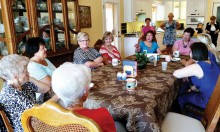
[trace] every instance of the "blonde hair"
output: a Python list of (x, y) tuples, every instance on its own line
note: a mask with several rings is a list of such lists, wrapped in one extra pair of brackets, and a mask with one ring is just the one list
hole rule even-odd
[(113, 43), (114, 39), (114, 37), (112, 33), (108, 31), (106, 31), (103, 35), (102, 39), (103, 43), (105, 43), (105, 39), (108, 37), (111, 37)]
[(214, 45), (213, 43), (212, 45), (212, 40), (210, 35), (205, 33), (201, 33), (200, 35), (199, 33), (197, 37), (198, 39), (199, 40), (205, 44), (206, 44), (207, 47), (209, 51), (215, 55), (216, 61), (217, 62), (219, 63), (220, 61), (220, 55), (216, 49)]
[(81, 39), (84, 38), (84, 37), (88, 39), (89, 39), (89, 37), (88, 33), (84, 32), (79, 32), (77, 35), (77, 41), (83, 40)]

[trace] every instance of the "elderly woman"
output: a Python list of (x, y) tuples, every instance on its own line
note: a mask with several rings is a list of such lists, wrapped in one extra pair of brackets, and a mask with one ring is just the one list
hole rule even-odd
[(191, 51), (190, 50), (190, 45), (195, 42), (191, 39), (190, 39), (194, 34), (195, 30), (194, 32), (194, 29), (190, 28), (186, 28), (184, 31), (182, 38), (183, 39), (177, 40), (174, 44), (172, 49), (174, 53), (174, 51), (179, 51), (180, 55), (189, 55)]
[(79, 32), (77, 35), (77, 38), (79, 46), (74, 52), (73, 62), (76, 64), (84, 64), (88, 67), (91, 68), (95, 68), (105, 65), (102, 63), (103, 59), (100, 53), (93, 48), (88, 47), (89, 45), (89, 36), (88, 34), (83, 32)]
[(174, 16), (173, 13), (169, 13), (168, 16), (168, 21), (166, 21), (160, 25), (161, 29), (163, 29), (165, 32), (163, 40), (163, 44), (166, 45), (166, 50), (168, 54), (171, 54), (172, 50), (172, 47), (174, 43), (176, 40), (176, 28), (177, 30), (180, 26), (179, 22), (178, 22), (175, 20), (173, 20)]
[(93, 109), (89, 109), (83, 108), (83, 102), (87, 99), (89, 87), (89, 85), (91, 81), (91, 70), (87, 67), (84, 65), (77, 64), (73, 64), (69, 62), (65, 63), (55, 70), (52, 76), (52, 87), (57, 96), (59, 97), (61, 101), (60, 101), (62, 106), (67, 109), (72, 110), (77, 113), (83, 115), (92, 119), (100, 126), (103, 132), (114, 132), (116, 131), (113, 119), (109, 113), (107, 109), (103, 108)]
[[(47, 57), (47, 53), (46, 45), (45, 41), (42, 38), (38, 37), (33, 37), (28, 39), (26, 44), (26, 48), (25, 50), (27, 55), (30, 59), (30, 61), (28, 65), (28, 71), (30, 75), (30, 77), (32, 77), (44, 83), (50, 87), (51, 87), (51, 76), (53, 72), (56, 68), (46, 57)], [(43, 93), (41, 97), (40, 94), (37, 94), (37, 99), (39, 103), (43, 103), (45, 100), (49, 99), (52, 95), (44, 96), (43, 96), (44, 94)]]
[(103, 63), (106, 64), (104, 65), (112, 63), (112, 59), (115, 58), (117, 58), (119, 60), (121, 59), (120, 54), (116, 47), (111, 44), (113, 42), (114, 38), (113, 34), (112, 33), (107, 31), (108, 32), (105, 32), (102, 38), (102, 40), (104, 43), (101, 48), (100, 47), (99, 53), (102, 54), (103, 59)]
[(135, 45), (135, 49), (136, 47), (135, 51), (138, 52), (142, 52), (146, 51), (148, 53), (157, 53), (161, 54), (161, 52), (158, 45), (156, 41), (155, 34), (155, 32), (151, 30), (150, 30), (139, 40), (141, 40), (140, 43)]
[[(178, 70), (174, 71), (173, 75), (178, 78), (182, 78), (189, 77), (192, 83), (186, 84), (181, 86), (180, 93), (178, 100), (182, 111), (185, 105), (185, 104), (189, 103), (193, 104), (202, 108), (205, 108), (214, 89), (217, 82), (218, 77), (220, 73), (220, 70), (216, 64), (212, 64), (208, 58), (208, 49), (206, 45), (201, 42), (196, 42), (191, 45), (191, 51), (192, 51), (190, 55), (191, 57), (196, 63), (190, 65)], [(195, 87), (192, 89), (198, 89), (196, 92), (191, 90), (191, 86)]]
[(5, 80), (3, 87), (0, 93), (0, 102), (4, 107), (4, 109), (7, 114), (11, 124), (14, 129), (15, 132), (22, 131), (23, 131), (21, 123), (21, 115), (23, 112), (25, 110), (32, 107), (36, 102), (35, 96), (35, 92), (45, 93), (45, 92), (49, 91), (50, 88), (46, 85), (45, 84), (40, 82), (29, 76), (27, 69), (27, 67), (29, 60), (27, 57), (21, 56), (14, 54), (12, 55), (4, 56), (0, 61), (0, 77)]
[[(212, 44), (211, 36), (210, 35), (205, 33), (202, 33), (197, 36), (198, 41), (202, 42), (207, 46), (208, 50), (208, 57), (211, 62), (211, 63), (216, 64), (220, 66), (220, 55), (216, 48), (215, 48), (214, 44)], [(184, 59), (181, 60), (181, 61), (184, 66), (187, 66), (194, 63), (194, 61), (195, 60), (191, 59), (187, 61)]]
[(216, 17), (215, 16), (211, 16), (210, 19), (210, 23), (209, 21), (206, 25), (206, 30), (205, 28), (206, 33), (207, 33), (211, 36), (212, 42), (215, 46), (217, 46), (218, 32), (219, 34), (220, 29), (219, 25), (220, 26), (218, 22), (216, 21)]

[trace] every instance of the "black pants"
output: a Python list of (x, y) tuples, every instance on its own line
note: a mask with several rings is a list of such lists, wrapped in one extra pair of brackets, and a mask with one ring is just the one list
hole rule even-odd
[(210, 35), (212, 39), (212, 42), (215, 46), (216, 48), (217, 46), (218, 33), (216, 34), (214, 34), (214, 31), (210, 31)]

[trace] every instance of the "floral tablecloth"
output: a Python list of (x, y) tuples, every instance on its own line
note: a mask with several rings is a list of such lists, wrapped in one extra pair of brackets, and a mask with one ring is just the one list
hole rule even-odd
[[(160, 131), (160, 126), (162, 122), (172, 103), (176, 97), (178, 92), (179, 85), (179, 81), (172, 75), (175, 70), (183, 67), (179, 61), (177, 62), (169, 62), (166, 72), (161, 70), (161, 62), (157, 62), (157, 66), (153, 66), (152, 64), (148, 64), (144, 70), (138, 71), (138, 76), (136, 77), (138, 84), (135, 91), (130, 92), (125, 90), (126, 81), (117, 81), (116, 76), (117, 72), (122, 72), (122, 65), (114, 67), (110, 65), (107, 65), (99, 68), (92, 71), (92, 82), (94, 83), (94, 87), (90, 89), (89, 97), (85, 103), (84, 106), (88, 108), (95, 108), (104, 107), (108, 109), (114, 119), (121, 119), (126, 120), (126, 127), (128, 131), (149, 132), (156, 132)], [(128, 59), (133, 59), (133, 57)]]

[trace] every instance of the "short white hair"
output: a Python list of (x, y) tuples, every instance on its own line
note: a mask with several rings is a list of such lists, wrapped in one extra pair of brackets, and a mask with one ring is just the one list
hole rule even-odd
[(27, 66), (29, 62), (29, 58), (24, 56), (22, 56), (15, 54), (10, 54), (12, 55), (4, 56), (0, 61), (0, 77), (7, 81), (12, 80), (13, 80), (15, 76), (20, 75), (20, 74), (25, 72), (26, 70), (27, 72)]
[(64, 107), (68, 107), (72, 105), (77, 104), (79, 100), (84, 94), (89, 87), (89, 85), (91, 81), (91, 70), (87, 67), (85, 65), (79, 64), (75, 64), (68, 62), (67, 62), (63, 64), (54, 71), (52, 75), (52, 86), (53, 90), (58, 97), (62, 100)]
[(79, 32), (77, 35), (77, 41), (79, 41), (83, 39), (84, 38), (85, 38), (89, 39), (89, 37), (88, 33), (84, 32)]

